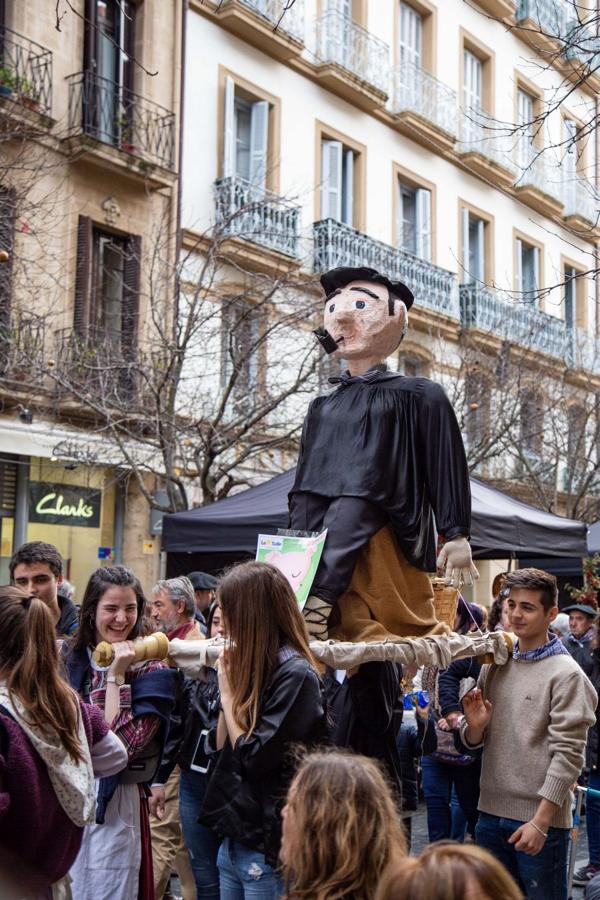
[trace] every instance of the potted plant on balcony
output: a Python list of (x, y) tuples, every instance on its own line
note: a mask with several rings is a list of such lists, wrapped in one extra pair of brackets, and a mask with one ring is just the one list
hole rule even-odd
[(137, 148), (132, 139), (132, 132), (133, 130), (131, 120), (128, 116), (123, 115), (117, 120), (120, 136), (120, 149), (128, 153), (133, 154), (137, 153)]
[(9, 68), (3, 65), (0, 69), (0, 96), (9, 97), (13, 94), (16, 83), (15, 73)]
[(18, 90), (21, 102), (24, 106), (35, 111), (39, 110), (40, 103), (39, 96), (39, 91), (26, 79), (22, 77), (15, 86)]

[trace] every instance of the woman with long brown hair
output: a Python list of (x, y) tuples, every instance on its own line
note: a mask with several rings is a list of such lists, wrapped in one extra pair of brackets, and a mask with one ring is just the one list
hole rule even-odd
[[(170, 715), (175, 703), (178, 679), (177, 672), (158, 660), (136, 661), (132, 639), (138, 636), (146, 600), (140, 582), (131, 570), (123, 565), (98, 568), (91, 576), (83, 596), (79, 628), (72, 642), (64, 648), (64, 656), (70, 684), (86, 701), (103, 709), (105, 720), (127, 749), (128, 766), (118, 777), (101, 779), (98, 785), (96, 823), (86, 827), (81, 850), (70, 873), (73, 880), (73, 891), (78, 900), (154, 900), (154, 890), (147, 795), (148, 787), (159, 766)], [(112, 645), (113, 659), (108, 668), (97, 665), (92, 653), (101, 640)]]
[(291, 784), (283, 812), (283, 837), (280, 855), (283, 863), (287, 900), (371, 900), (382, 873), (391, 860), (406, 856), (406, 838), (391, 789), (378, 764), (366, 757), (341, 751), (313, 753), (307, 756), (300, 766)]
[(0, 591), (0, 896), (12, 896), (11, 873), (18, 877), (15, 896), (35, 895), (46, 896), (51, 886), (65, 877), (81, 846), (84, 825), (95, 820), (94, 774), (113, 775), (126, 765), (126, 752), (116, 737), (110, 733), (101, 711), (86, 706), (61, 677), (56, 646), (54, 620), (45, 602), (11, 586), (1, 586)]
[(221, 752), (208, 788), (200, 819), (223, 838), (218, 854), (221, 900), (241, 900), (248, 897), (270, 900), (280, 894), (275, 868), (281, 840), (281, 809), (295, 767), (290, 750), (295, 744), (312, 745), (328, 741), (323, 690), (308, 644), (308, 635), (293, 591), (281, 572), (267, 563), (249, 562), (234, 567), (219, 582), (218, 594), (225, 631), (229, 636), (230, 647), (219, 660), (219, 684), (222, 710), (217, 727), (216, 743)]
[(394, 861), (384, 874), (374, 900), (465, 900), (523, 900), (523, 895), (511, 876), (501, 863), (483, 848), (470, 844), (463, 845), (453, 842), (439, 842), (426, 847), (418, 857)]

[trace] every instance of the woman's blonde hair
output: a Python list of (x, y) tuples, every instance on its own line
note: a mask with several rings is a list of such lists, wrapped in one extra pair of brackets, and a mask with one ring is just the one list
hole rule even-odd
[(287, 900), (341, 900), (346, 897), (355, 900), (371, 900), (383, 871), (393, 857), (405, 857), (407, 850), (405, 835), (391, 789), (377, 763), (363, 756), (337, 750), (311, 753), (300, 765), (288, 792), (287, 808), (294, 817), (293, 832), (285, 851), (284, 870)]
[(0, 586), (0, 667), (10, 696), (18, 699), (23, 706), (29, 722), (43, 729), (51, 729), (57, 733), (63, 746), (75, 763), (84, 759), (84, 751), (78, 738), (80, 709), (78, 696), (61, 677), (54, 624), (49, 609), (43, 601), (13, 586)]
[(278, 654), (282, 647), (287, 646), (315, 666), (315, 661), (309, 649), (307, 630), (293, 591), (285, 576), (273, 566), (258, 562), (248, 562), (237, 565), (228, 571), (219, 582), (218, 597), (230, 642), (228, 653), (229, 679), (232, 692), (232, 710), (236, 722), (248, 735), (253, 732), (258, 719), (260, 698), (263, 690), (278, 664)]
[(506, 870), (489, 852), (475, 845), (446, 842), (439, 842), (426, 847), (418, 857), (394, 861), (384, 874), (374, 900), (466, 900), (470, 897), (485, 896), (486, 900), (523, 900), (523, 895), (514, 880)]

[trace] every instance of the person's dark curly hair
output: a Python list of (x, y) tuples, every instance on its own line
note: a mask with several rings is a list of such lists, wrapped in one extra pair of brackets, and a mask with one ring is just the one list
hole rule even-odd
[(92, 574), (86, 587), (81, 606), (80, 619), (80, 625), (73, 639), (71, 650), (75, 651), (85, 649), (96, 644), (96, 635), (95, 624), (97, 607), (104, 594), (112, 587), (131, 587), (135, 593), (137, 605), (137, 617), (135, 625), (127, 636), (127, 640), (132, 640), (139, 636), (142, 618), (146, 600), (140, 581), (130, 569), (121, 565), (97, 568)]

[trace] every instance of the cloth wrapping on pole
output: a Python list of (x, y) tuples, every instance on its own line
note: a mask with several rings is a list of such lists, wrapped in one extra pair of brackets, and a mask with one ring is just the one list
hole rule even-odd
[[(414, 638), (355, 643), (334, 641), (310, 641), (310, 648), (317, 660), (336, 669), (349, 669), (369, 661), (393, 661), (404, 665), (433, 666), (444, 669), (455, 659), (473, 656), (487, 656), (486, 660), (501, 665), (506, 663), (512, 650), (513, 636), (503, 632), (471, 633), (464, 635), (454, 633)], [(213, 666), (227, 643), (222, 637), (207, 640), (189, 641), (175, 638), (169, 642), (169, 663), (179, 668), (189, 677), (198, 678), (204, 665)]]

